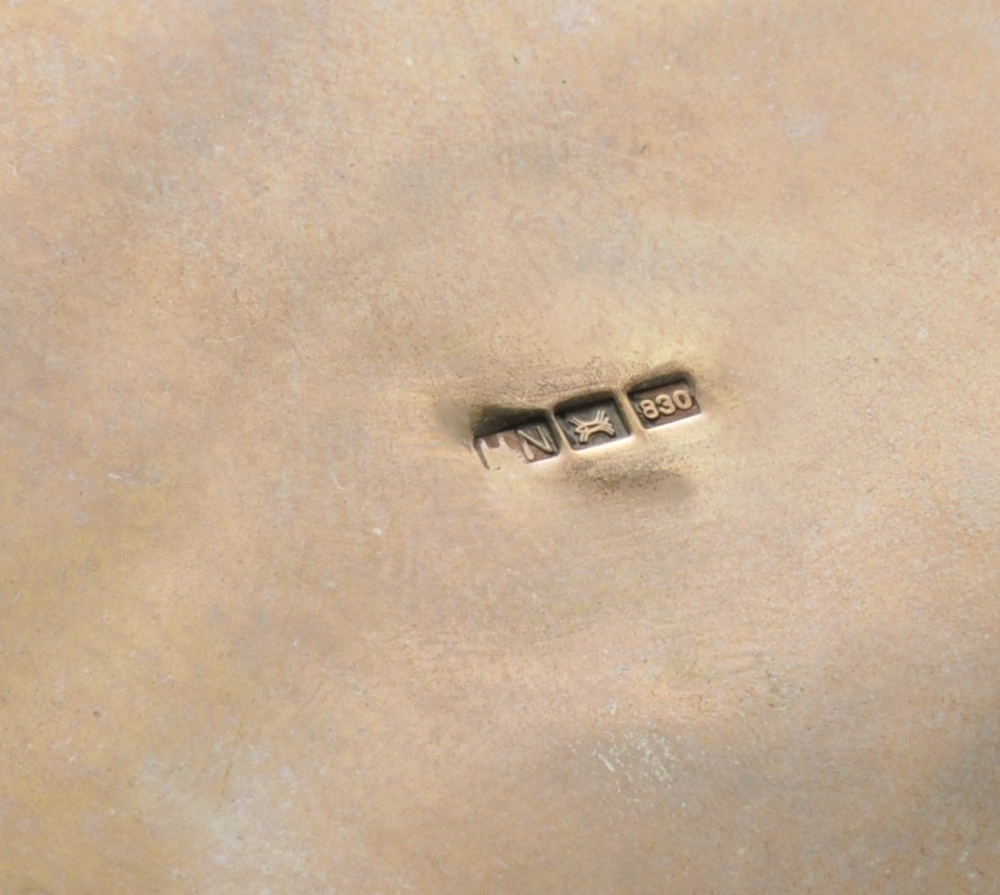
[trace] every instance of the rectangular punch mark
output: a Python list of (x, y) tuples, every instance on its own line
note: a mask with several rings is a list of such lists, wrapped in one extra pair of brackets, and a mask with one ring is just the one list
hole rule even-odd
[(649, 429), (679, 421), (699, 414), (701, 410), (692, 386), (685, 379), (676, 379), (657, 386), (644, 386), (629, 393), (628, 399), (644, 428)]
[(514, 465), (539, 462), (557, 456), (559, 452), (559, 445), (555, 434), (545, 419), (534, 419), (525, 423), (487, 435), (477, 437), (474, 442), (476, 450), (485, 468), (489, 470), (497, 470)]
[(587, 449), (627, 438), (630, 433), (627, 425), (614, 398), (603, 396), (594, 398), (584, 403), (576, 402), (571, 405), (557, 408), (555, 415), (572, 448), (577, 451)]

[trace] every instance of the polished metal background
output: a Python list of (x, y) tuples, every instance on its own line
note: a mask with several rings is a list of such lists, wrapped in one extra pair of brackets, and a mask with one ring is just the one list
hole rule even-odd
[[(561, 2), (56, 2), (25, 0), (0, 12), (0, 402), (0, 893), (155, 893), (990, 893), (1000, 891), (1000, 791), (998, 614), (1000, 493), (1000, 149), (1000, 7), (990, 2)], [(471, 446), (482, 421), (671, 373), (690, 375), (704, 412), (687, 422), (517, 469), (486, 471)]]

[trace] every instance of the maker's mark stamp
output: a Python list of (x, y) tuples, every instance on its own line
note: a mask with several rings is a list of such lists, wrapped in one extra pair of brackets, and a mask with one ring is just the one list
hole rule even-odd
[(628, 437), (629, 430), (613, 397), (584, 404), (576, 404), (570, 407), (557, 409), (555, 415), (571, 446), (576, 451), (615, 441)]
[(671, 423), (700, 413), (700, 408), (690, 385), (685, 380), (676, 380), (657, 387), (644, 387), (629, 394), (629, 400), (644, 428), (651, 428)]
[(507, 466), (538, 462), (556, 456), (559, 452), (559, 445), (547, 421), (538, 419), (498, 432), (475, 438), (475, 448), (485, 467), (490, 470), (502, 469)]
[(568, 423), (574, 426), (573, 431), (581, 444), (587, 444), (593, 434), (605, 434), (612, 438), (616, 437), (617, 431), (605, 410), (598, 410), (594, 417), (590, 419), (577, 416), (568, 417)]

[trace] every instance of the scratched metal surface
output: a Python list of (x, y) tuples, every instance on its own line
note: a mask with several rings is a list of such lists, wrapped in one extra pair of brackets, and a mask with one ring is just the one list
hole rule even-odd
[[(1000, 9), (984, 2), (521, 2), (54, 2), (27, 0), (0, 13), (0, 339), (0, 893), (168, 893), (993, 893), (1000, 875), (998, 528), (1000, 521), (1000, 310), (998, 306)], [(692, 377), (703, 412), (697, 418), (514, 470), (486, 471), (471, 447), (474, 427), (500, 408), (528, 411), (673, 371)]]

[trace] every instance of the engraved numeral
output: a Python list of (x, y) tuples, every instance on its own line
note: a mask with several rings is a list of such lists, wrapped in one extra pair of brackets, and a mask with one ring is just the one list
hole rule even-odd
[(668, 394), (663, 393), (656, 396), (655, 402), (662, 415), (667, 416), (673, 415), (676, 411), (676, 407)]
[(677, 408), (682, 411), (686, 411), (692, 408), (694, 402), (690, 392), (685, 388), (679, 388), (673, 392), (673, 401)]
[(648, 419), (653, 420), (657, 419), (660, 415), (655, 403), (650, 399), (645, 399), (639, 402), (639, 411)]
[(699, 413), (700, 409), (690, 388), (686, 383), (678, 381), (655, 388), (641, 390), (632, 393), (629, 397), (634, 408), (641, 418), (646, 429)]
[(691, 397), (686, 391), (678, 390), (673, 397), (666, 393), (660, 393), (652, 399), (642, 399), (637, 406), (637, 410), (649, 420), (655, 420), (663, 416), (670, 416), (676, 413), (677, 409), (685, 410), (690, 409), (693, 404)]

